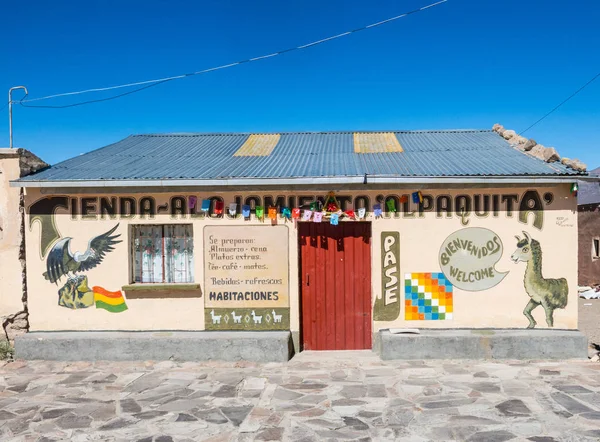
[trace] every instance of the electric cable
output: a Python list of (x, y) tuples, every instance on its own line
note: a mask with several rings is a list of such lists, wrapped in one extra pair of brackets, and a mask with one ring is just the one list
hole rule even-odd
[(561, 107), (563, 105), (592, 83), (600, 76), (600, 72), (576, 91), (556, 106), (550, 111), (524, 130), (518, 134), (521, 135), (535, 126)]
[(28, 105), (23, 103), (23, 99), (27, 97), (26, 94), (18, 103), (25, 107), (36, 108), (47, 108), (51, 109), (66, 108), (74, 107), (82, 105), (107, 101), (129, 95), (161, 84), (173, 80), (164, 80), (159, 82), (158, 82), (147, 85), (134, 90), (123, 93), (113, 96), (100, 99), (90, 100), (82, 102), (65, 105), (58, 106), (42, 105)]
[[(36, 108), (66, 108), (115, 99), (138, 92), (163, 83), (220, 70), (229, 68), (243, 64), (267, 59), (297, 50), (302, 50), (356, 33), (377, 27), (442, 4), (449, 0), (441, 0), (434, 3), (401, 14), (378, 22), (299, 46), (293, 47), (265, 55), (247, 59), (223, 65), (205, 69), (185, 74), (178, 75), (157, 79), (141, 81), (118, 85), (49, 95), (37, 98), (26, 99), (26, 94), (18, 103), (25, 107)], [(29, 105), (24, 103), (53, 99), (61, 97), (113, 90), (117, 89), (143, 85), (143, 87), (124, 93), (105, 98), (64, 105)]]

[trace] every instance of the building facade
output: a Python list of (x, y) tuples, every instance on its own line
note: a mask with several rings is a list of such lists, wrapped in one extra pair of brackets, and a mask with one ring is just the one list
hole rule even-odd
[[(578, 199), (578, 222), (579, 228), (578, 267), (578, 281), (580, 286), (600, 285), (600, 185), (596, 182), (587, 183), (579, 182)], [(589, 172), (592, 175), (600, 175), (600, 167)]]
[(383, 329), (400, 328), (577, 328), (577, 199), (570, 186), (584, 175), (556, 163), (551, 165), (517, 150), (492, 131), (431, 132), (341, 133), (253, 135), (176, 135), (132, 137), (12, 183), (25, 188), (27, 281), (30, 329), (34, 331), (71, 330), (214, 330), (291, 331), (296, 349), (371, 349), (374, 334)]
[(23, 149), (0, 148), (0, 155), (0, 322), (2, 327), (0, 339), (6, 339), (12, 342), (16, 334), (28, 331), (28, 313), (26, 283), (25, 238), (24, 213), (24, 194), (23, 189), (10, 186), (10, 182), (49, 166), (31, 153)]

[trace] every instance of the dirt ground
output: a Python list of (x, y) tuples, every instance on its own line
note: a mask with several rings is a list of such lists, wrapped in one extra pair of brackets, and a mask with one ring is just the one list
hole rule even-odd
[(600, 345), (600, 299), (587, 299), (579, 298), (579, 329), (587, 336), (590, 343)]

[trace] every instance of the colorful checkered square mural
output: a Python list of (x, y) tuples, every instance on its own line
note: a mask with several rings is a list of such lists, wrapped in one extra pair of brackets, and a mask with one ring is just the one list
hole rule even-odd
[(453, 286), (446, 278), (443, 273), (407, 273), (405, 276), (405, 320), (448, 320), (453, 318)]

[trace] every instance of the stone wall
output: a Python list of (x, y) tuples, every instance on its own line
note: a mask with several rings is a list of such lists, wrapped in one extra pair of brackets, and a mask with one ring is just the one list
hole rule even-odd
[(38, 157), (23, 149), (11, 149), (1, 148), (0, 153), (0, 322), (2, 326), (4, 336), (0, 335), (0, 339), (6, 337), (11, 343), (16, 335), (28, 330), (28, 318), (25, 251), (24, 196), (23, 188), (10, 187), (10, 181), (23, 177), (48, 166)]
[(580, 286), (586, 286), (600, 284), (600, 259), (592, 257), (593, 239), (596, 238), (600, 239), (600, 204), (578, 205), (578, 251), (578, 282)]

